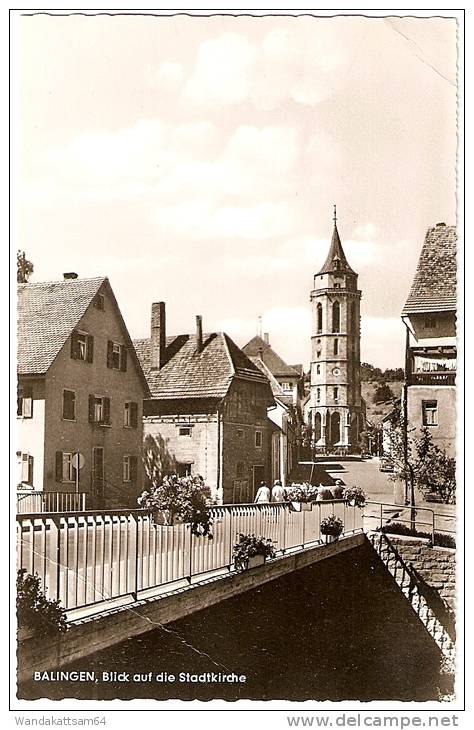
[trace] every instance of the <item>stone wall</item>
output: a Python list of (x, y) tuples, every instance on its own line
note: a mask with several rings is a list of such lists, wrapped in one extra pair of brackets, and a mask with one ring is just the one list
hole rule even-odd
[(445, 603), (453, 610), (455, 609), (455, 587), (456, 573), (455, 550), (441, 547), (430, 547), (427, 540), (403, 537), (389, 534), (388, 538), (396, 548), (404, 561), (411, 564), (429, 586), (437, 591)]

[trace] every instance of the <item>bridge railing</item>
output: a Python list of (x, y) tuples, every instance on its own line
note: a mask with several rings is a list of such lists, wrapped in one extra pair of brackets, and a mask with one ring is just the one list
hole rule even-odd
[(86, 492), (50, 492), (27, 490), (17, 490), (17, 514), (43, 513), (56, 512), (84, 511), (86, 506)]
[(192, 535), (189, 525), (179, 524), (169, 527), (154, 524), (151, 514), (145, 510), (119, 511), (87, 511), (58, 514), (17, 514), (17, 567), (39, 575), (48, 598), (61, 601), (61, 605), (69, 610), (127, 596), (138, 598), (146, 592), (185, 579), (189, 581), (212, 571), (223, 569), (233, 570), (232, 550), (240, 533), (251, 533), (273, 540), (278, 554), (313, 544), (321, 539), (320, 524), (323, 518), (332, 514), (342, 518), (345, 534), (362, 531), (362, 511), (341, 500), (314, 503), (310, 511), (295, 511), (290, 503), (225, 505), (212, 507), (212, 540)]
[(367, 501), (362, 516), (364, 531), (387, 529), (394, 523), (399, 523), (409, 528), (414, 524), (416, 531), (429, 534), (433, 545), (435, 542), (436, 534), (440, 533), (451, 535), (456, 535), (456, 516), (448, 513), (444, 514), (436, 512), (431, 508), (406, 505)]

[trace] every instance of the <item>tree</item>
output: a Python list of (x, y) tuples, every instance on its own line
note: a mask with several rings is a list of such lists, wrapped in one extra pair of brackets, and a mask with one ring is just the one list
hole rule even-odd
[(373, 398), (373, 403), (385, 403), (394, 399), (394, 395), (390, 387), (385, 383), (383, 383), (377, 387), (376, 386), (375, 392)]
[(17, 253), (17, 283), (27, 283), (30, 276), (33, 273), (34, 269), (33, 263), (27, 260), (24, 251), (22, 252), (18, 250)]
[(431, 434), (427, 428), (423, 429), (419, 438), (413, 436), (414, 428), (405, 427), (403, 416), (398, 407), (392, 419), (392, 426), (389, 437), (389, 456), (395, 471), (388, 477), (393, 481), (401, 481), (405, 483), (407, 488), (406, 498), (410, 497), (412, 529), (415, 529), (415, 488), (419, 489), (423, 494), (436, 493), (446, 504), (455, 502), (456, 483), (455, 478), (456, 463), (454, 458), (448, 456), (445, 451), (434, 445)]
[(416, 444), (418, 469), (417, 480), (419, 489), (424, 495), (433, 494), (441, 498), (444, 504), (455, 504), (456, 496), (456, 461), (453, 457), (449, 457), (446, 452), (433, 443), (432, 435), (426, 426)]

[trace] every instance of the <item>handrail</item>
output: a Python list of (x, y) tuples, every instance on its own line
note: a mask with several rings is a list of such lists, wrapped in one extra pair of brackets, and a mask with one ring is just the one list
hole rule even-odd
[[(436, 518), (448, 520), (455, 522), (456, 518), (454, 515), (443, 514), (435, 512), (432, 508), (421, 506), (402, 505), (400, 504), (367, 500), (365, 505), (377, 505), (380, 509), (380, 515), (374, 515), (362, 513), (363, 519), (379, 519), (379, 530), (384, 526), (384, 520), (387, 524), (392, 521), (393, 517), (384, 517), (383, 512), (383, 507), (391, 507), (396, 508), (401, 512), (415, 510), (415, 524), (430, 527), (431, 537), (432, 542), (434, 545), (436, 530)], [(421, 511), (430, 513), (431, 518), (429, 522), (416, 519), (416, 513)], [(398, 522), (410, 524), (412, 521), (411, 516), (408, 520), (398, 516), (396, 518)], [(443, 528), (443, 532), (447, 534), (456, 534), (456, 530), (452, 530)]]
[[(61, 517), (75, 516), (98, 515), (102, 514), (106, 515), (123, 514), (141, 514), (145, 515), (149, 514), (153, 511), (148, 508), (142, 508), (122, 509), (118, 508), (116, 509), (80, 510), (65, 511), (60, 513)], [(256, 508), (271, 507), (279, 508), (291, 505), (292, 501), (286, 501), (282, 502), (275, 502), (227, 503), (220, 505), (211, 505), (210, 511), (224, 509), (235, 508), (252, 507)], [(39, 515), (48, 517), (53, 515), (57, 516), (58, 512), (42, 512), (40, 513), (24, 513), (16, 515), (17, 519), (22, 518), (31, 518)], [(322, 500), (319, 502), (314, 501), (313, 504), (323, 504), (342, 503), (347, 501), (343, 499), (332, 499), (330, 500)]]

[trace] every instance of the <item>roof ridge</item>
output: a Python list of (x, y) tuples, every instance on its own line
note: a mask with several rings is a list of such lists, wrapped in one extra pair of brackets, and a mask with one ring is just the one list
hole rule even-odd
[(109, 278), (105, 274), (104, 276), (92, 277), (79, 277), (76, 279), (61, 279), (51, 280), (36, 282), (28, 282), (20, 283), (17, 285), (19, 289), (20, 288), (44, 285), (59, 284), (65, 284), (70, 285), (76, 282), (104, 281)]

